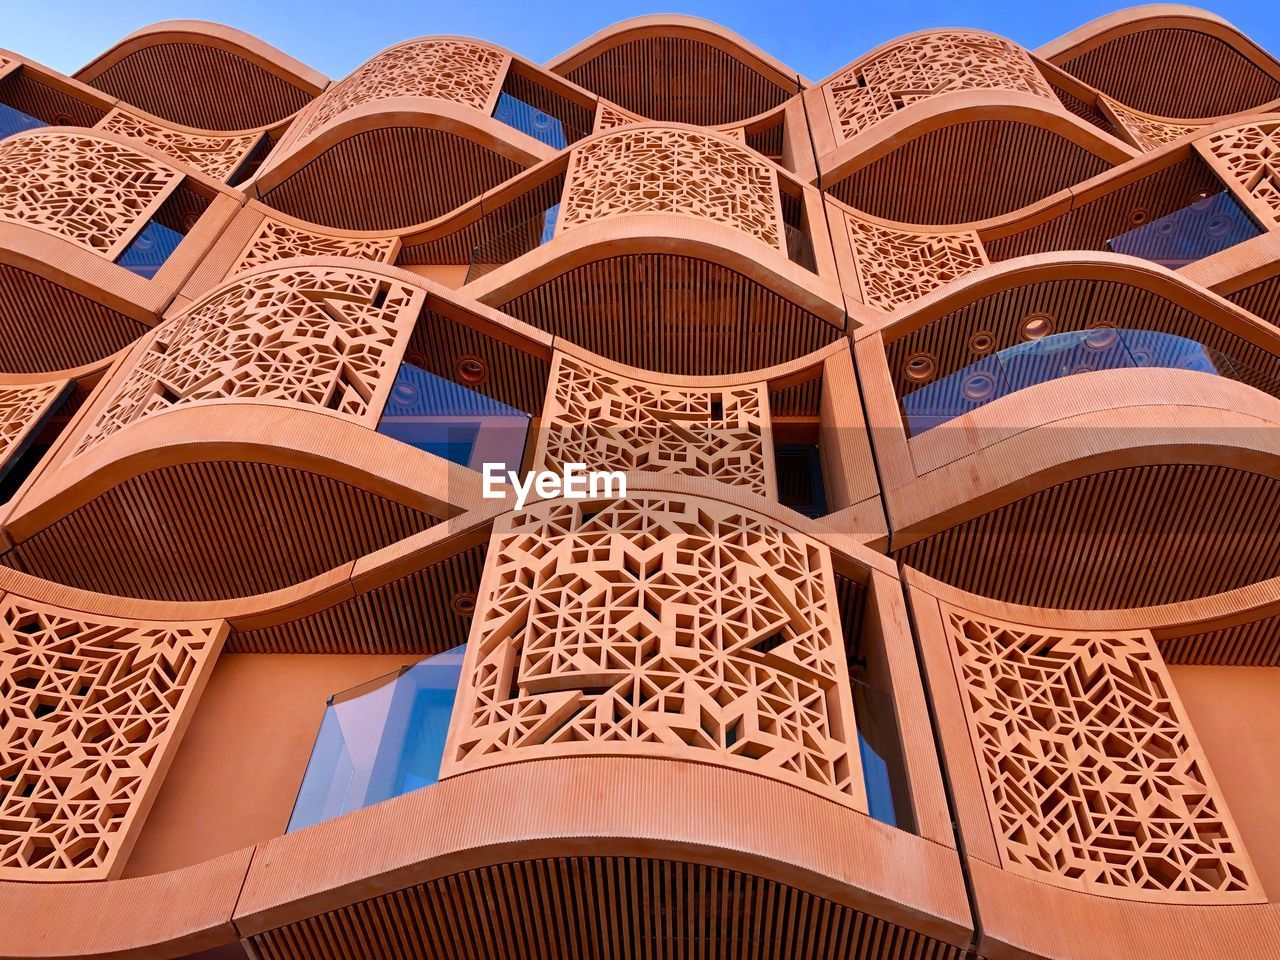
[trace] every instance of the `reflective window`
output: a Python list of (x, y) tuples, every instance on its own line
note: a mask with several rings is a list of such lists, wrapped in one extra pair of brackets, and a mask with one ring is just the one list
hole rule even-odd
[(870, 815), (881, 822), (907, 830), (914, 830), (902, 763), (901, 750), (892, 698), (889, 694), (858, 679), (851, 677), (851, 682), (857, 728), (860, 760)]
[(0, 103), (0, 139), (22, 131), (34, 129), (46, 126), (44, 122), (16, 108)]
[(1000, 397), (1043, 382), (1090, 371), (1136, 367), (1151, 367), (1193, 370), (1236, 379), (1280, 396), (1280, 385), (1211, 348), (1187, 338), (1159, 331), (1099, 327), (1050, 335), (1002, 350), (907, 394), (902, 402), (909, 435), (916, 435), (994, 401)]
[(477, 391), (407, 363), (402, 362), (378, 426), (378, 432), (472, 469), (481, 470), (484, 463), (500, 463), (510, 470), (519, 470), (531, 419), (524, 411), (508, 406)]
[(503, 90), (500, 94), (493, 115), (495, 119), (557, 150), (566, 148), (569, 141), (562, 121)]
[(1259, 235), (1261, 231), (1228, 191), (1224, 191), (1201, 199), (1178, 211), (1145, 224), (1107, 241), (1107, 249), (1117, 253), (1126, 254), (1159, 263), (1171, 269), (1182, 267)]
[(330, 698), (286, 832), (294, 831), (437, 782), (465, 650), (463, 645)]
[(169, 257), (177, 248), (184, 236), (180, 233), (153, 218), (116, 259), (117, 264), (147, 279), (153, 278)]
[(469, 283), (485, 275), (497, 267), (507, 263), (549, 242), (554, 237), (559, 211), (559, 203), (557, 202), (477, 245), (473, 250), (465, 282)]

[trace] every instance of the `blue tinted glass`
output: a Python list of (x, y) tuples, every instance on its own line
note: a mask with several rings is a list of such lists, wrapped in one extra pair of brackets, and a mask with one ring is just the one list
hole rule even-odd
[(1107, 246), (1110, 251), (1142, 258), (1176, 269), (1259, 235), (1261, 231), (1228, 191), (1224, 190), (1159, 219), (1150, 222), (1109, 240)]
[(499, 463), (511, 471), (519, 468), (531, 419), (529, 415), (464, 386), (407, 363), (400, 366), (378, 426), (379, 432), (464, 466), (480, 471), (484, 463)]
[(288, 826), (290, 832), (437, 782), (465, 648), (461, 646), (424, 660), (405, 670), (333, 697), (326, 709)]
[(507, 93), (501, 92), (493, 114), (494, 118), (556, 149), (564, 149), (568, 144), (562, 121)]
[(152, 219), (117, 258), (116, 263), (145, 278), (151, 279), (177, 247), (183, 238), (182, 234)]
[(42, 121), (10, 106), (0, 103), (0, 139), (22, 131), (39, 128), (47, 125)]
[(916, 434), (968, 412), (1010, 392), (998, 356), (989, 356), (972, 365), (915, 390), (902, 399), (910, 434)]
[(1279, 396), (1280, 386), (1265, 375), (1241, 366), (1226, 355), (1189, 338), (1157, 331), (1099, 327), (1051, 335), (1012, 346), (915, 390), (902, 398), (903, 411), (909, 434), (914, 435), (974, 410), (1004, 395), (1059, 378), (1095, 371), (1139, 367), (1191, 370), (1240, 380)]
[(1095, 328), (1052, 335), (1013, 346), (997, 354), (1009, 391), (1013, 392), (1046, 381), (1078, 373), (1134, 366), (1118, 333), (1114, 328)]
[(881, 822), (906, 829), (912, 829), (912, 817), (906, 796), (895, 796), (895, 780), (899, 785), (899, 794), (905, 781), (905, 772), (902, 767), (901, 749), (892, 697), (883, 691), (855, 678), (851, 678), (853, 701), (863, 779), (870, 815)]

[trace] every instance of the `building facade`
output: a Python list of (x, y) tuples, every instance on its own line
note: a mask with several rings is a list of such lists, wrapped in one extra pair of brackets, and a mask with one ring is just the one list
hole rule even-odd
[(1280, 110), (1280, 62), (1213, 14), (1160, 5), (1107, 16), (1035, 51), (979, 30), (928, 30), (882, 45), (816, 84), (724, 28), (684, 16), (647, 17), (613, 26), (543, 65), (480, 40), (436, 36), (398, 43), (336, 82), (233, 28), (178, 20), (135, 32), (71, 77), (0, 50), (0, 958), (826, 958), (956, 960), (1280, 958)]

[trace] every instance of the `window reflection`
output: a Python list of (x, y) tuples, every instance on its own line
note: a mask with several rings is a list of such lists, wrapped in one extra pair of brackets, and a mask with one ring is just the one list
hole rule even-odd
[(390, 396), (378, 425), (378, 431), (417, 448), (479, 471), (485, 463), (501, 463), (509, 470), (519, 470), (531, 419), (524, 411), (508, 406), (477, 391), (407, 363), (402, 363), (392, 386)]
[(1098, 327), (1055, 334), (1009, 347), (917, 389), (903, 397), (902, 404), (909, 435), (916, 435), (1003, 397), (1036, 384), (1091, 371), (1137, 367), (1149, 367), (1191, 370), (1227, 377), (1254, 385), (1268, 392), (1280, 393), (1280, 385), (1212, 348), (1191, 339), (1159, 331)]
[(1107, 249), (1117, 253), (1126, 254), (1161, 264), (1171, 269), (1177, 269), (1257, 236), (1262, 232), (1227, 190), (1205, 197), (1175, 212), (1147, 223), (1107, 241)]
[(465, 650), (465, 644), (330, 698), (287, 829), (291, 832), (437, 782)]

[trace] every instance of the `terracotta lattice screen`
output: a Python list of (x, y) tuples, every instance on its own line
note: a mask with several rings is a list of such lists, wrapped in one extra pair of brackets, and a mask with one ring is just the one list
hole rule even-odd
[(823, 545), (743, 510), (700, 498), (636, 497), (596, 504), (584, 501), (539, 504), (499, 521), (488, 556), (442, 771), (444, 777), (481, 767), (543, 757), (610, 752), (724, 764), (791, 783), (863, 810), (867, 809), (829, 554)]
[(0, 598), (0, 878), (24, 880), (102, 879), (112, 876), (121, 864), (150, 805), (223, 640), (227, 628), (223, 622), (151, 623), (91, 616), (10, 595)]
[(764, 496), (776, 495), (771, 444), (767, 441), (768, 401), (765, 384), (749, 384), (721, 389), (693, 389), (649, 384), (612, 373), (559, 353), (553, 366), (547, 405), (543, 408), (542, 462), (554, 469), (570, 463), (584, 463), (589, 469), (633, 471), (644, 470), (710, 477)]
[(946, 92), (973, 89), (1003, 89), (1029, 93), (1058, 104), (1057, 98), (1026, 52), (1016, 44), (1002, 38), (969, 31), (932, 31), (896, 42), (830, 79), (824, 85), (834, 124), (845, 140), (913, 103)]
[(110, 259), (116, 257), (183, 178), (178, 171), (139, 151), (86, 132), (80, 135), (65, 133), (31, 133), (10, 137), (0, 143), (0, 219), (46, 232)]
[(359, 421), (378, 414), (373, 397), (389, 387), (395, 349), (408, 335), (423, 295), (419, 290), (353, 268), (301, 267), (265, 271), (235, 279), (156, 332), (102, 407), (74, 453), (81, 454), (129, 424), (180, 405), (203, 401), (244, 400), (278, 402), (324, 410)]
[(562, 229), (621, 214), (660, 213), (683, 214), (728, 224), (772, 246), (780, 246), (782, 217), (776, 174), (768, 163), (747, 149), (700, 132), (678, 129), (626, 128), (575, 147), (559, 216)]
[(1219, 161), (1219, 167), (1276, 219), (1280, 219), (1280, 120), (1242, 126), (1210, 137), (1205, 143), (1209, 153)]
[(305, 136), (323, 127), (342, 113), (369, 102), (396, 97), (429, 97), (457, 102), (479, 109), (486, 106), (497, 83), (506, 58), (491, 47), (463, 40), (431, 39), (400, 44), (374, 57), (319, 98), (305, 118), (298, 136)]
[(942, 615), (1003, 867), (1042, 880), (1105, 896), (1165, 902), (1224, 903), (1257, 902), (1264, 899), (1252, 866), (1152, 637), (1145, 633), (1061, 632), (988, 619), (942, 604)]

